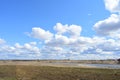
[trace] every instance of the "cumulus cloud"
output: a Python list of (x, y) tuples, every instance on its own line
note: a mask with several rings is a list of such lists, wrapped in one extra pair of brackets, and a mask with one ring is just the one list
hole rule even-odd
[(110, 17), (106, 18), (108, 19), (101, 20), (96, 23), (95, 23), (93, 27), (97, 34), (104, 36), (108, 36), (115, 39), (120, 39), (120, 35), (119, 37), (120, 33), (120, 13), (119, 15), (120, 11), (120, 0), (104, 0), (106, 9), (115, 14), (111, 14)]
[(64, 25), (60, 23), (58, 23), (54, 26), (54, 30), (57, 31), (57, 34), (62, 34), (66, 32), (67, 32), (68, 25)]
[[(34, 55), (39, 54), (39, 55), (42, 54), (40, 53), (40, 49), (37, 46), (33, 45), (34, 42), (26, 43), (24, 45), (20, 45), (19, 43), (17, 43), (14, 46), (10, 46), (10, 45), (3, 45), (0, 47), (0, 53), (4, 53), (4, 54), (27, 55), (29, 56), (30, 54), (34, 54)], [(32, 44), (31, 44), (32, 43)]]
[(76, 37), (80, 36), (81, 30), (82, 30), (81, 26), (75, 25), (66, 25), (68, 24), (64, 25), (60, 23), (58, 23), (54, 26), (54, 30), (58, 33), (56, 34), (63, 34), (67, 33), (71, 36), (69, 37)]
[(104, 35), (108, 35), (112, 34), (116, 31), (120, 30), (120, 15), (112, 14), (110, 17), (104, 20), (100, 21), (97, 22), (94, 26), (95, 31), (99, 34)]
[(106, 9), (113, 13), (115, 14), (113, 14), (111, 14), (110, 17), (109, 17), (106, 19), (99, 21), (94, 25), (94, 29), (97, 33), (101, 35), (114, 37), (118, 37), (118, 35), (120, 32), (120, 14), (116, 14), (114, 13), (120, 13), (120, 0), (104, 0)]
[(76, 37), (80, 36), (81, 30), (82, 30), (80, 26), (74, 25), (70, 25), (68, 29), (68, 31), (71, 35), (72, 37)]
[[(60, 24), (62, 23), (57, 23), (55, 27), (54, 25), (54, 29), (56, 30), (56, 34), (55, 32), (53, 37), (53, 33), (50, 32), (42, 29), (40, 28), (32, 28), (32, 32), (28, 34), (33, 37), (42, 40), (40, 39), (44, 40), (40, 44), (36, 42), (31, 42), (22, 44), (22, 45), (19, 43), (15, 43), (15, 44), (11, 46), (6, 44), (0, 45), (0, 53), (8, 54), (9, 57), (9, 55), (24, 56), (26, 59), (27, 57), (31, 58), (48, 59), (100, 59), (111, 58), (115, 58), (120, 57), (115, 55), (119, 55), (120, 51), (120, 43), (119, 39), (115, 39), (112, 37), (107, 38), (105, 37), (100, 37), (96, 36), (92, 37), (88, 37), (82, 36), (80, 35), (81, 31), (81, 26), (75, 25), (69, 25), (71, 26)], [(98, 25), (103, 25), (103, 22), (106, 22), (107, 25), (112, 22), (117, 23), (118, 23), (119, 19), (117, 19), (114, 17), (118, 15), (111, 15), (111, 17), (110, 18), (100, 22), (98, 24), (96, 23), (95, 27), (94, 27), (97, 32), (98, 30), (100, 34), (103, 34), (101, 30), (100, 32), (99, 29), (103, 29), (104, 32), (104, 28), (102, 28)], [(109, 34), (113, 31), (111, 30), (115, 30), (115, 31), (119, 29), (119, 27), (116, 28), (118, 29), (113, 29), (114, 27), (113, 28), (110, 24), (109, 28), (111, 26), (111, 28), (109, 31), (107, 27), (104, 33), (105, 36), (106, 32), (109, 32)], [(4, 43), (4, 40), (2, 39), (0, 39), (1, 44)]]
[(111, 12), (120, 12), (120, 0), (104, 0), (106, 9), (110, 11)]
[(55, 53), (59, 54), (60, 53), (61, 55), (61, 51), (57, 52), (54, 52), (56, 51), (50, 48), (53, 47), (51, 48), (57, 47), (61, 47), (62, 49), (62, 54), (63, 52), (66, 56), (66, 54), (71, 55), (78, 54), (76, 55), (89, 54), (106, 54), (110, 55), (108, 54), (113, 54), (117, 51), (118, 52), (120, 52), (120, 47), (119, 49), (120, 45), (117, 43), (120, 43), (120, 41), (119, 40), (115, 40), (111, 38), (112, 39), (108, 39), (104, 37), (91, 37), (93, 38), (89, 37), (83, 37), (81, 36), (77, 38), (71, 38), (70, 36), (70, 38), (66, 36), (60, 35), (56, 35), (56, 37), (54, 37), (54, 38), (50, 40), (45, 42), (45, 46), (47, 47), (47, 51), (49, 50), (48, 54), (49, 53)]
[(47, 31), (46, 31), (43, 29), (39, 27), (34, 27), (33, 29), (32, 27), (32, 32), (27, 34), (31, 35), (30, 36), (41, 40), (45, 40), (49, 39), (53, 37), (53, 34), (51, 32)]
[[(107, 58), (112, 58), (115, 53), (115, 55), (118, 54), (120, 51), (120, 43), (119, 39), (110, 38), (102, 37), (96, 37), (98, 36), (92, 37), (85, 37), (80, 35), (81, 31), (81, 26), (75, 25), (69, 25), (71, 26), (60, 24), (62, 23), (58, 23), (54, 26), (54, 30), (57, 32), (51, 38), (45, 39), (44, 40), (43, 45), (40, 50), (41, 53), (43, 58), (47, 57), (48, 58), (58, 58), (62, 59), (66, 58), (70, 58), (74, 59), (78, 57), (78, 59), (87, 59), (85, 58), (89, 57), (89, 59), (97, 59), (99, 58), (98, 57), (102, 59), (104, 55)], [(109, 18), (103, 21), (100, 21), (94, 25), (94, 29), (100, 34), (106, 35), (110, 35), (113, 32), (119, 29), (119, 20), (118, 15), (112, 14)], [(31, 49), (31, 47), (29, 45), (25, 44), (24, 47), (26, 49)], [(112, 26), (111, 23), (115, 25), (116, 25), (117, 22), (117, 26), (115, 27)], [(106, 28), (104, 29), (104, 25), (105, 25)], [(20, 45), (16, 45), (19, 47), (20, 47)], [(109, 25), (107, 28), (108, 23)], [(112, 55), (112, 57), (109, 56)], [(103, 27), (101, 27), (102, 25)], [(95, 58), (96, 56), (97, 58)]]

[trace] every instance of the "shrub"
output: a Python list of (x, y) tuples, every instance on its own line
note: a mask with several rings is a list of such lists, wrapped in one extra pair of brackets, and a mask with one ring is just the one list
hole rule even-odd
[(120, 58), (116, 60), (118, 61), (118, 64), (120, 64)]

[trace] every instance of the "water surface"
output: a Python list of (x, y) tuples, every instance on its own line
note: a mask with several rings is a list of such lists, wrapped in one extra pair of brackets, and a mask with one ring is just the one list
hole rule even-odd
[[(120, 69), (120, 64), (81, 64), (84, 65), (93, 67), (102, 68), (109, 68), (116, 69)], [(78, 66), (80, 65), (79, 63)]]

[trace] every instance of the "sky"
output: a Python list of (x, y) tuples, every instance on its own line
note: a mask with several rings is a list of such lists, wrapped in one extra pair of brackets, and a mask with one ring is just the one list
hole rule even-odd
[(87, 60), (112, 59), (116, 59), (120, 58), (120, 0), (0, 0), (0, 59), (62, 59)]

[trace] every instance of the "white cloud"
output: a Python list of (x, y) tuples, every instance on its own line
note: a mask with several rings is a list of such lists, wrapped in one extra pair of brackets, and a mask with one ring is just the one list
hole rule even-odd
[(74, 25), (70, 25), (68, 29), (68, 31), (72, 37), (79, 37), (82, 29), (80, 26)]
[(116, 39), (120, 39), (120, 30), (117, 31), (109, 36), (113, 37), (112, 38)]
[(35, 54), (39, 54), (40, 53), (40, 49), (32, 44), (31, 43), (28, 43), (24, 44), (24, 45), (22, 49), (28, 51), (28, 53)]
[(54, 26), (54, 30), (57, 31), (57, 34), (62, 34), (66, 32), (67, 32), (68, 25), (64, 25), (60, 23), (58, 23)]
[[(105, 36), (107, 36), (111, 37), (115, 39), (120, 39), (120, 35), (119, 37), (120, 31), (120, 14), (111, 14), (109, 18), (108, 16), (108, 18), (97, 22), (93, 27), (94, 29), (97, 33), (97, 34)], [(104, 0), (106, 9), (113, 13), (113, 12), (120, 13), (120, 0)]]
[(118, 40), (119, 39), (115, 40), (111, 38), (110, 39), (99, 37), (85, 37), (81, 36), (77, 38), (69, 38), (66, 36), (56, 34), (53, 38), (47, 41), (47, 39), (45, 44), (41, 45), (43, 47), (39, 48), (38, 49), (37, 44), (36, 42), (32, 42), (26, 43), (22, 45), (21, 45), (18, 43), (17, 43), (13, 46), (6, 45), (6, 44), (1, 46), (0, 49), (0, 53), (8, 54), (10, 55), (27, 56), (24, 58), (42, 58), (40, 59), (44, 58), (51, 59), (49, 58), (56, 59), (87, 59), (101, 59), (117, 57), (116, 54), (118, 54), (120, 51), (120, 41)]
[(59, 35), (55, 35), (55, 40), (59, 43), (64, 44), (68, 44), (69, 42), (69, 40), (67, 36)]
[(30, 42), (29, 44), (33, 46), (36, 46), (37, 44), (37, 42)]
[(120, 0), (104, 0), (106, 9), (110, 11), (111, 12), (120, 12)]
[(97, 47), (102, 49), (104, 51), (114, 51), (112, 52), (120, 51), (120, 41), (118, 40), (110, 39), (105, 40), (101, 45), (100, 43)]
[(100, 21), (99, 21), (94, 25), (94, 29), (98, 34), (103, 35), (110, 35), (117, 32), (114, 32), (120, 30), (120, 15), (113, 14), (108, 18), (104, 20)]
[(64, 49), (61, 47), (54, 47), (53, 49), (56, 51), (62, 51)]
[(97, 47), (96, 51), (97, 53), (102, 54), (113, 54), (113, 52), (111, 51), (103, 51), (102, 49), (98, 49)]
[(45, 43), (46, 45), (53, 46), (61, 46), (64, 45), (62, 46), (69, 44), (69, 40), (67, 36), (59, 35), (56, 34), (54, 38), (49, 40), (46, 40)]
[(82, 29), (81, 26), (75, 25), (66, 25), (68, 24), (64, 25), (60, 23), (58, 23), (54, 26), (54, 30), (57, 31), (57, 34), (62, 34), (69, 33), (67, 34), (71, 36), (69, 37), (79, 37)]
[(0, 40), (0, 44), (4, 44), (5, 42), (5, 40), (1, 39)]
[(34, 27), (33, 29), (32, 27), (32, 32), (28, 34), (30, 35), (30, 36), (41, 40), (45, 40), (49, 39), (53, 37), (53, 34), (51, 32), (47, 31), (45, 31), (45, 30), (38, 27)]
[[(62, 25), (60, 22), (59, 25), (61, 25), (61, 28), (58, 27), (58, 25), (57, 23), (56, 27), (53, 28), (58, 32), (54, 34), (54, 36), (53, 37), (53, 33), (51, 33), (40, 28), (32, 28), (32, 33), (31, 31), (30, 35), (35, 38), (42, 39), (41, 44), (37, 43), (38, 42), (33, 42), (25, 43), (21, 45), (20, 43), (17, 43), (11, 46), (6, 44), (0, 45), (0, 53), (8, 54), (8, 56), (11, 55), (19, 56), (23, 56), (26, 58), (39, 58), (44, 59), (42, 58), (51, 59), (49, 58), (56, 59), (101, 59), (110, 58), (117, 57), (116, 54), (117, 56), (120, 52), (120, 42), (118, 38), (117, 39), (112, 37), (107, 38), (105, 37), (100, 37), (96, 36), (92, 37), (88, 37), (82, 36), (80, 35), (81, 31), (81, 27), (77, 25), (73, 25), (67, 26), (69, 25)], [(106, 35), (108, 35), (112, 32), (114, 32), (111, 30), (115, 30), (115, 31), (119, 29), (119, 27), (118, 26), (116, 30), (116, 28), (110, 25), (108, 26), (112, 29), (106, 28), (102, 27), (99, 25), (103, 25), (103, 23), (106, 23), (106, 26), (111, 23), (111, 22), (115, 24), (119, 22), (119, 19), (116, 18), (117, 15), (111, 15), (111, 17), (103, 21), (96, 23), (94, 28), (97, 32), (98, 30), (101, 35), (103, 30), (104, 32), (104, 36), (108, 31), (110, 33)], [(4, 40), (2, 39), (0, 39), (1, 44), (4, 43)], [(64, 30), (64, 26), (66, 27)], [(99, 31), (101, 30), (102, 28), (102, 31)], [(116, 36), (118, 36), (117, 34)]]
[(23, 45), (19, 45), (21, 44), (17, 43), (13, 46), (6, 45), (2, 45), (0, 48), (0, 53), (8, 54), (15, 55), (28, 55), (28, 56), (32, 54), (37, 55), (35, 54), (39, 54), (40, 56), (41, 52), (40, 54), (40, 50), (36, 45), (30, 44), (34, 42), (29, 42), (31, 43), (26, 43)]
[[(92, 38), (90, 37), (79, 36), (76, 38), (66, 36), (68, 35), (60, 34), (56, 34), (54, 38), (45, 42), (45, 44), (47, 47), (51, 47), (51, 46), (55, 47), (58, 46), (63, 48), (63, 52), (65, 53), (65, 56), (67, 52), (69, 55), (74, 54), (79, 54), (77, 55), (84, 54), (107, 54), (105, 55), (114, 54), (116, 51), (116, 49), (119, 53), (120, 48), (119, 48), (120, 46), (117, 44), (120, 44), (120, 42), (117, 40), (111, 39), (113, 38), (109, 39), (108, 39), (104, 37), (97, 37), (97, 36)], [(119, 20), (113, 20), (115, 18), (111, 19), (111, 18), (108, 20), (106, 20), (106, 24), (107, 23), (111, 22), (112, 19), (113, 21), (117, 23)], [(57, 52), (58, 54), (62, 52)], [(102, 32), (101, 30), (101, 34), (103, 34)], [(97, 26), (96, 28), (98, 28)], [(118, 30), (117, 28), (116, 30)]]
[(15, 46), (15, 48), (22, 48), (22, 46), (18, 43), (16, 43)]
[[(84, 54), (93, 54), (91, 53), (96, 54), (109, 54), (107, 55), (112, 54), (114, 54), (116, 51), (116, 49), (119, 53), (120, 47), (119, 49), (120, 45), (117, 44), (120, 44), (120, 41), (119, 40), (115, 40), (111, 38), (112, 39), (108, 39), (104, 37), (95, 37), (91, 38), (89, 37), (85, 37), (71, 38), (72, 37), (68, 38), (67, 36), (60, 35), (56, 35), (54, 38), (45, 42), (45, 46), (47, 47), (45, 51), (48, 51), (49, 48), (49, 52), (47, 53), (55, 53), (57, 52), (53, 52), (54, 50), (50, 48), (53, 47), (51, 48), (57, 47), (61, 47), (62, 49), (62, 53), (65, 53), (65, 55), (68, 54), (68, 55), (75, 54), (79, 54), (77, 55)], [(61, 54), (61, 51), (60, 51), (58, 52), (57, 53), (57, 54)]]

